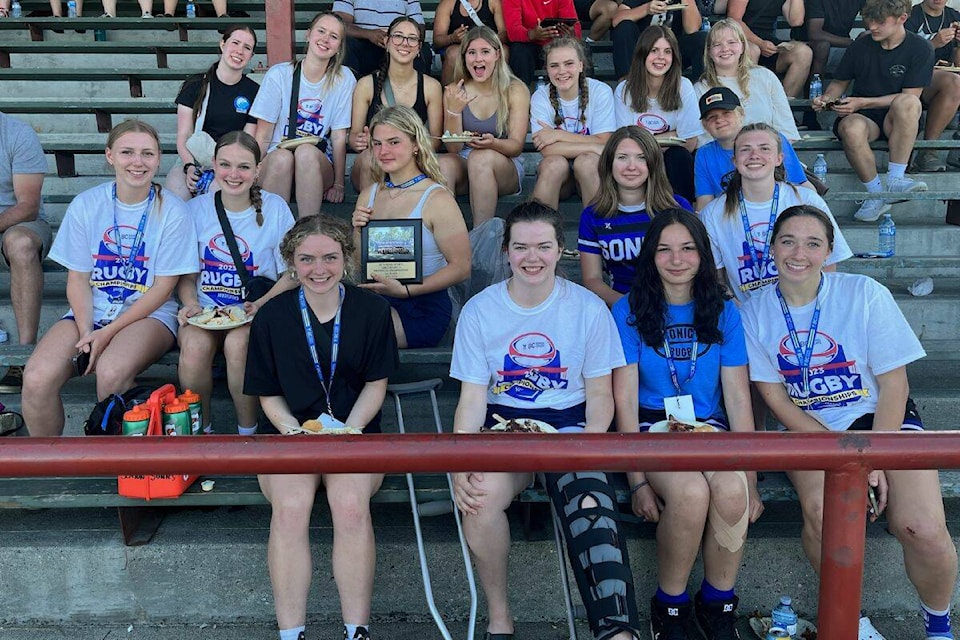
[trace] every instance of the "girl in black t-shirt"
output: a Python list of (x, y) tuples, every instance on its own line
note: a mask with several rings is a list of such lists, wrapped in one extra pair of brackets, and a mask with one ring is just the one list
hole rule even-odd
[[(379, 432), (380, 410), (385, 397), (388, 378), (399, 365), (389, 305), (377, 295), (342, 283), (353, 248), (352, 232), (345, 224), (327, 216), (310, 216), (300, 219), (284, 237), (280, 249), (284, 260), (292, 269), (301, 286), (270, 299), (255, 316), (250, 335), (243, 393), (259, 396), (263, 411), (282, 434), (296, 433), (308, 421), (324, 430), (351, 429)], [(315, 495), (321, 484), (325, 486), (334, 531), (332, 563), (348, 640), (369, 640), (368, 625), (375, 564), (375, 543), (368, 502), (382, 482), (383, 474), (259, 475), (260, 486), (272, 509), (268, 562), (281, 637), (304, 637), (306, 603), (312, 574), (309, 526)]]

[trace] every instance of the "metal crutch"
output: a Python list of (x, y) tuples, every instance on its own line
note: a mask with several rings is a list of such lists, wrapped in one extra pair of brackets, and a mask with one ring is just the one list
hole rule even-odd
[[(477, 606), (477, 592), (470, 553), (464, 535), (460, 515), (453, 502), (453, 484), (450, 474), (445, 474), (451, 499), (427, 502), (421, 505), (417, 502), (413, 474), (407, 473), (406, 477), (417, 542), (422, 577), (426, 599), (432, 616), (444, 640), (453, 640), (435, 604), (420, 522), (420, 516), (430, 516), (453, 512), (457, 527), (459, 540), (470, 593), (470, 608), (468, 632), (468, 640), (474, 640)], [(401, 402), (401, 396), (410, 394), (429, 393), (437, 433), (442, 433), (442, 427), (436, 395), (436, 390), (442, 386), (442, 380), (436, 378), (415, 382), (389, 385), (387, 390), (394, 398), (398, 423), (398, 429), (401, 434), (405, 433)]]
[[(554, 505), (553, 500), (548, 498), (550, 506), (554, 537), (557, 552), (557, 556), (560, 576), (564, 592), (569, 635), (570, 640), (578, 640), (575, 622), (575, 608), (569, 584), (568, 574), (566, 560), (566, 552), (563, 540), (563, 536), (559, 518)], [(541, 475), (540, 480), (544, 487), (546, 487), (545, 478)]]

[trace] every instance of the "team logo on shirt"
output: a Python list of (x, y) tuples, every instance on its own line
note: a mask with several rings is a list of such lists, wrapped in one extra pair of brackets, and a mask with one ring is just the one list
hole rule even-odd
[[(827, 334), (818, 331), (814, 343), (814, 347), (809, 369), (809, 389), (805, 391), (803, 387), (803, 377), (792, 341), (788, 333), (781, 340), (778, 348), (777, 359), (779, 371), (789, 395), (796, 406), (808, 410), (819, 410), (827, 408), (847, 406), (869, 395), (869, 391), (863, 388), (862, 377), (859, 373), (856, 362), (847, 360), (843, 347)], [(800, 344), (805, 345), (809, 331), (803, 330), (798, 332)]]
[(568, 387), (567, 368), (562, 366), (560, 354), (549, 337), (541, 333), (531, 332), (519, 336), (511, 341), (508, 352), (504, 357), (503, 370), (498, 371), (498, 379), (493, 388), (493, 394), (506, 394), (515, 399), (533, 402), (545, 391), (564, 389)]
[(246, 114), (249, 110), (251, 106), (251, 101), (245, 96), (237, 96), (234, 101), (234, 107), (236, 112)]
[(904, 76), (906, 72), (906, 67), (903, 65), (897, 64), (891, 66), (888, 71), (890, 76), (896, 78), (900, 78)]
[(746, 292), (755, 291), (778, 281), (778, 273), (775, 263), (769, 256), (763, 265), (757, 266), (756, 251), (762, 251), (767, 239), (769, 225), (767, 221), (762, 221), (751, 226), (751, 239), (754, 247), (749, 246), (745, 239), (741, 244), (741, 253), (738, 257), (738, 275), (741, 291)]
[(145, 293), (148, 288), (147, 284), (149, 273), (147, 266), (148, 258), (144, 255), (146, 243), (142, 239), (134, 256), (130, 256), (137, 233), (137, 227), (123, 225), (111, 227), (105, 231), (99, 245), (98, 253), (93, 256), (94, 264), (89, 281), (91, 286), (98, 289), (112, 300), (123, 301), (134, 292)]
[(298, 105), (297, 132), (298, 136), (321, 136), (323, 129), (323, 123), (324, 117), (322, 113), (323, 105), (323, 100), (318, 98), (299, 99)]
[(639, 115), (636, 122), (637, 126), (645, 129), (654, 134), (664, 133), (669, 131), (669, 127), (665, 119), (659, 115), (654, 113), (645, 113)]
[[(693, 343), (696, 338), (696, 333), (693, 324), (674, 324), (665, 328), (665, 337), (670, 346), (671, 356), (675, 361), (690, 361)], [(708, 352), (710, 348), (710, 344), (703, 344), (698, 342), (697, 357), (699, 358)], [(656, 347), (655, 352), (662, 358), (666, 357), (662, 344)]]
[[(243, 299), (242, 282), (237, 271), (224, 235), (220, 233), (212, 238), (203, 251), (199, 285), (200, 291), (211, 298), (219, 306), (223, 306), (241, 303)], [(256, 272), (257, 267), (254, 263), (253, 255), (247, 242), (241, 236), (236, 236), (237, 245), (244, 265), (251, 275)]]
[(591, 135), (590, 128), (577, 117), (563, 115), (563, 125), (556, 129), (561, 129), (573, 134), (587, 136)]

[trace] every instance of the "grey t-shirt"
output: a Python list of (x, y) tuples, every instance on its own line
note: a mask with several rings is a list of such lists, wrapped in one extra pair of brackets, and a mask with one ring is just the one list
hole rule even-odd
[[(13, 185), (14, 174), (47, 174), (47, 162), (37, 134), (29, 125), (13, 117), (0, 113), (0, 211), (4, 211), (17, 203)], [(42, 201), (38, 213), (38, 220), (46, 220)]]

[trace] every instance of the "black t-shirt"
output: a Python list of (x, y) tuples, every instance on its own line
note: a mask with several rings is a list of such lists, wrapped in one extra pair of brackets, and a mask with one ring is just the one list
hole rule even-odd
[[(960, 12), (946, 5), (940, 17), (927, 16), (923, 11), (922, 5), (918, 4), (913, 7), (905, 25), (906, 30), (919, 34), (923, 38), (929, 41), (942, 29), (949, 28), (951, 24), (960, 20)], [(955, 39), (946, 45), (935, 50), (936, 60), (947, 60), (952, 63), (953, 53), (958, 44)]]
[[(670, 11), (658, 19), (664, 20), (663, 25), (671, 29), (677, 37), (685, 35), (682, 22), (682, 11)], [(645, 18), (635, 21), (641, 33), (652, 24), (657, 16), (650, 15)], [(620, 0), (620, 3), (632, 9), (647, 4), (653, 0)]]
[(831, 34), (842, 37), (849, 37), (855, 21), (866, 0), (805, 0), (805, 17), (803, 26), (791, 30), (791, 37), (798, 41), (809, 41), (809, 35), (807, 25), (811, 19), (824, 19), (823, 30)]
[(744, 12), (742, 20), (754, 34), (763, 39), (775, 42), (779, 42), (774, 32), (776, 22), (782, 11), (784, 0), (749, 0)]
[(934, 62), (934, 53), (931, 44), (915, 33), (907, 31), (904, 41), (892, 50), (886, 50), (867, 33), (860, 37), (848, 47), (835, 73), (835, 78), (839, 80), (853, 80), (852, 96), (861, 97), (875, 97), (901, 93), (904, 88), (924, 88), (930, 84)]
[[(203, 128), (216, 142), (222, 134), (232, 131), (241, 130), (248, 123), (256, 123), (256, 119), (247, 116), (259, 89), (259, 85), (247, 76), (243, 76), (236, 85), (227, 85), (221, 82), (214, 73), (208, 88), (210, 94)], [(199, 75), (186, 80), (175, 101), (179, 105), (183, 105), (192, 109), (196, 101), (203, 76)]]
[[(298, 298), (298, 288), (283, 293), (270, 300), (257, 313), (251, 326), (243, 392), (255, 396), (283, 396), (293, 416), (300, 422), (316, 418), (326, 411), (326, 398), (307, 345)], [(331, 404), (336, 418), (345, 422), (365, 383), (390, 377), (400, 365), (389, 303), (380, 296), (352, 286), (346, 286), (341, 318), (341, 331), (337, 367), (331, 390)], [(321, 324), (308, 306), (319, 362), (328, 382), (334, 319)], [(366, 427), (365, 432), (380, 432), (380, 412)]]

